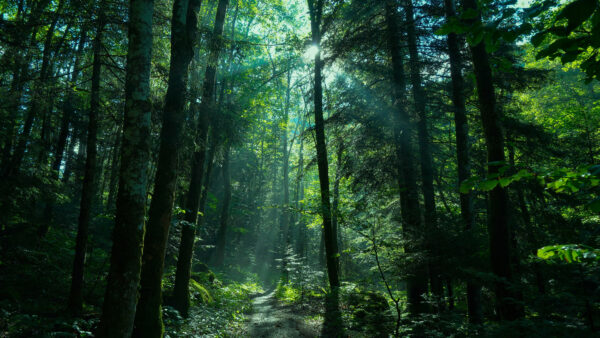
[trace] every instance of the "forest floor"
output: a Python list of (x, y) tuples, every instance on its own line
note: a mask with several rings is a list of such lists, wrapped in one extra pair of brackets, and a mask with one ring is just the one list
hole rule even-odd
[(275, 337), (279, 338), (296, 337), (319, 337), (322, 324), (317, 318), (311, 318), (308, 314), (304, 314), (297, 306), (284, 304), (276, 298), (274, 290), (270, 290), (254, 298), (253, 303), (253, 310), (249, 317), (246, 329), (246, 332), (249, 337)]

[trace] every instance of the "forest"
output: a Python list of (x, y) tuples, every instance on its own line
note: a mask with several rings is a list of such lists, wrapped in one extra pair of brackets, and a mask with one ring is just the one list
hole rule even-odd
[(600, 0), (0, 0), (0, 337), (600, 337)]

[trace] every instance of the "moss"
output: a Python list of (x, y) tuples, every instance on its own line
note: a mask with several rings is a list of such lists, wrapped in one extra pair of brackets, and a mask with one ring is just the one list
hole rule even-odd
[(194, 294), (194, 299), (200, 301), (205, 304), (209, 304), (213, 302), (214, 300), (209, 291), (201, 284), (193, 279), (190, 279), (190, 285), (195, 295)]

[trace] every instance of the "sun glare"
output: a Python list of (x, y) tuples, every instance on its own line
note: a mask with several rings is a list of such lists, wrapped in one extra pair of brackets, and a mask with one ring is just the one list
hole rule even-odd
[(319, 52), (319, 47), (315, 45), (311, 45), (305, 52), (304, 54), (304, 58), (308, 60), (312, 60)]

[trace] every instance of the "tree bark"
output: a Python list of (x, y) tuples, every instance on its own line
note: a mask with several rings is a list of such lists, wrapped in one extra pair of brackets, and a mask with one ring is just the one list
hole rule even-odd
[(141, 268), (141, 260), (145, 223), (146, 190), (148, 179), (148, 164), (149, 160), (151, 119), (150, 86), (150, 74), (152, 47), (152, 24), (154, 5), (152, 0), (130, 0), (129, 17), (129, 35), (125, 89), (125, 106), (121, 156), (120, 176), (115, 223), (113, 234), (113, 244), (107, 284), (99, 330), (97, 336), (104, 338), (129, 338), (132, 334)]
[(210, 111), (214, 108), (214, 94), (216, 79), (216, 74), (221, 48), (221, 44), (227, 8), (229, 0), (219, 0), (212, 35), (208, 45), (209, 54), (202, 91), (202, 99), (199, 109), (199, 120), (197, 140), (198, 149), (194, 152), (191, 173), (189, 189), (186, 196), (186, 213), (184, 219), (187, 223), (183, 228), (181, 242), (186, 247), (180, 247), (180, 255), (182, 249), (185, 254), (179, 256), (177, 266), (174, 296), (174, 307), (179, 310), (182, 315), (187, 316), (189, 309), (189, 279), (191, 275), (191, 271), (197, 219), (203, 183), (204, 165), (206, 154), (206, 148), (209, 124)]
[(169, 80), (165, 101), (159, 155), (154, 187), (154, 192), (149, 211), (149, 219), (144, 240), (140, 286), (140, 296), (136, 310), (134, 337), (162, 337), (164, 330), (161, 307), (162, 303), (162, 278), (166, 246), (171, 220), (177, 177), (177, 166), (181, 135), (185, 115), (184, 108), (187, 84), (188, 68), (193, 56), (193, 43), (196, 38), (197, 14), (201, 4), (201, 0), (176, 0), (173, 4), (171, 27), (171, 54)]
[[(498, 184), (489, 194), (488, 201), (489, 205), (488, 226), (490, 245), (490, 251), (492, 270), (498, 279), (495, 286), (498, 313), (500, 320), (515, 320), (523, 317), (523, 308), (514, 301), (519, 297), (512, 289), (514, 283), (511, 265), (510, 243), (509, 204), (507, 190)], [(489, 62), (489, 58), (485, 48), (485, 43), (482, 41), (470, 47), (476, 81), (482, 123), (486, 142), (488, 166), (487, 172), (489, 176), (498, 175), (500, 168), (505, 165), (504, 144), (504, 139), (500, 125), (500, 117), (496, 107), (496, 99), (493, 85), (492, 72)], [(463, 0), (464, 10), (478, 10), (476, 0)], [(481, 17), (477, 16), (471, 23), (481, 22)]]

